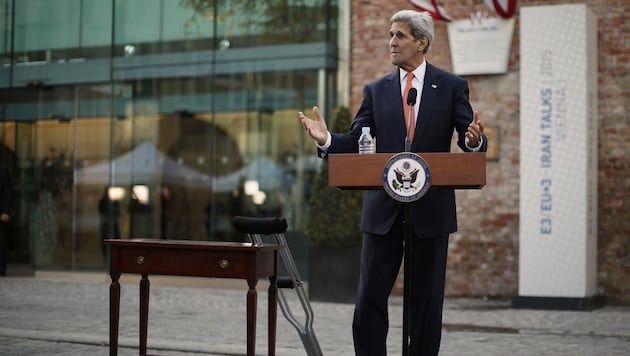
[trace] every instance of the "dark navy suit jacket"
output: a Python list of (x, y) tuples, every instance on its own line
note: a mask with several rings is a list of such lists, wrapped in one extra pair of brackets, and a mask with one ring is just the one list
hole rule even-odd
[[(465, 134), (474, 114), (469, 102), (469, 90), (466, 80), (427, 63), (426, 71), (413, 141), (411, 143), (411, 151), (419, 153), (428, 152), (450, 152), (453, 133), (457, 131), (457, 144), (464, 151), (470, 151), (465, 144)], [(405, 117), (403, 111), (399, 72), (397, 67), (393, 72), (365, 86), (363, 92), (363, 101), (354, 119), (349, 132), (345, 133), (331, 133), (332, 141), (327, 153), (351, 153), (358, 152), (358, 139), (364, 126), (370, 127), (372, 133), (376, 138), (376, 153), (394, 153), (403, 152), (406, 133)], [(410, 221), (416, 235), (422, 238), (428, 238), (447, 235), (457, 230), (455, 195), (453, 189), (430, 189), (422, 198), (410, 204)], [(392, 198), (382, 189), (366, 191), (363, 206), (361, 228), (364, 233), (383, 235), (389, 232), (403, 204)], [(487, 151), (487, 138), (484, 137), (480, 151)]]

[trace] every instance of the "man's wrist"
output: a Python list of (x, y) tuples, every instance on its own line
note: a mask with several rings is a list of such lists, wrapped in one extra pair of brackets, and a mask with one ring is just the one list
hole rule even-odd
[(480, 150), (483, 143), (483, 137), (484, 136), (480, 137), (476, 144), (477, 145), (472, 145), (468, 143), (470, 142), (465, 142), (465, 144), (467, 147), (469, 149), (476, 152), (476, 151)]
[(326, 142), (325, 140), (324, 144), (320, 144), (320, 143), (316, 141), (316, 145), (320, 150), (327, 151), (331, 144), (331, 136), (330, 132), (327, 132)]

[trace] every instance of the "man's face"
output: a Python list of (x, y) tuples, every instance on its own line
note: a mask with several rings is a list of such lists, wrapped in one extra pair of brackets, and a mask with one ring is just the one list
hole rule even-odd
[(389, 43), (391, 63), (407, 71), (412, 71), (422, 63), (423, 59), (423, 50), (426, 45), (426, 39), (424, 38), (418, 40), (414, 39), (411, 33), (409, 25), (405, 22), (395, 22), (391, 24), (390, 35), (390, 39)]

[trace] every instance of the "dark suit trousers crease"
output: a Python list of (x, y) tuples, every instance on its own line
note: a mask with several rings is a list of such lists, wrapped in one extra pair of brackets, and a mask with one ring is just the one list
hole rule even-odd
[[(404, 240), (401, 208), (398, 219), (391, 231), (386, 236), (364, 234), (361, 261), (361, 272), (353, 322), (353, 333), (356, 356), (387, 356), (386, 343), (389, 324), (388, 313), (388, 298), (399, 272), (404, 252)], [(410, 355), (414, 356), (437, 355), (440, 348), (445, 275), (448, 245), (448, 235), (437, 238), (422, 238), (414, 237), (413, 243), (410, 299), (409, 303), (411, 316), (410, 339)]]

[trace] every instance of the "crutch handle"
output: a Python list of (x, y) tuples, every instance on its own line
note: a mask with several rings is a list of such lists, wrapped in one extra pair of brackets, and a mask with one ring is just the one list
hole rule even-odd
[(281, 217), (258, 218), (254, 217), (235, 216), (233, 219), (233, 225), (235, 229), (242, 233), (251, 234), (263, 234), (267, 235), (274, 234), (280, 234), (285, 232), (288, 226), (285, 218)]
[(282, 277), (278, 277), (277, 280), (276, 284), (278, 288), (291, 289), (295, 288), (295, 283), (293, 279), (294, 278), (284, 276)]

